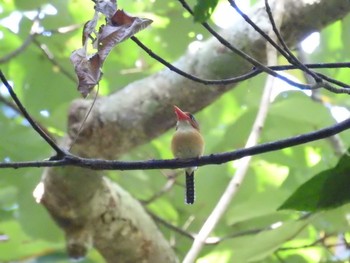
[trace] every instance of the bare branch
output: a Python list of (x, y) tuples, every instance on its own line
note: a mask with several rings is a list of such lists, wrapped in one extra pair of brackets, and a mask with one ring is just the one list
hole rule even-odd
[[(136, 37), (132, 35), (131, 39), (140, 47), (150, 56), (171, 70), (184, 77), (193, 81), (204, 84), (209, 85), (222, 85), (236, 83), (249, 79), (255, 76), (264, 72), (261, 68), (255, 68), (245, 74), (236, 77), (225, 79), (215, 80), (211, 80), (199, 78), (191, 74), (187, 73), (176, 67), (172, 64), (153, 52), (152, 50), (145, 45)], [(323, 64), (307, 64), (303, 66), (310, 68), (326, 68), (337, 67), (335, 68), (349, 67), (350, 63), (329, 63)], [(286, 66), (280, 65), (282, 66), (271, 66), (266, 68), (276, 71), (280, 71), (296, 69), (301, 67), (298, 65), (284, 65)], [(349, 86), (339, 81), (330, 78), (320, 73), (315, 73), (326, 80), (328, 80), (336, 84), (345, 88), (350, 88)]]
[[(315, 87), (316, 86), (312, 86), (299, 83), (295, 82), (284, 76), (279, 74), (276, 72), (267, 67), (255, 59), (232, 45), (219, 34), (205, 22), (201, 23), (219, 42), (242, 58), (249, 62), (257, 68), (264, 72), (280, 79), (291, 85), (303, 90), (308, 89), (314, 89)], [(193, 11), (186, 2), (185, 0), (178, 0), (188, 12), (192, 15), (194, 14)]]
[(179, 227), (176, 226), (161, 218), (155, 214), (148, 210), (147, 211), (152, 218), (157, 222), (174, 231), (184, 236), (193, 240), (194, 238), (194, 234), (192, 234)]
[(11, 86), (6, 79), (1, 70), (0, 71), (0, 78), (3, 83), (7, 89), (18, 108), (26, 119), (37, 133), (56, 151), (57, 158), (60, 158), (66, 155), (65, 151), (60, 148), (49, 135), (46, 134), (34, 120), (27, 111), (18, 98)]
[(22, 45), (15, 50), (1, 58), (0, 59), (0, 64), (6, 63), (7, 62), (11, 59), (22, 53), (32, 42), (33, 41), (35, 36), (37, 33), (37, 29), (39, 25), (39, 19), (40, 11), (38, 11), (36, 16), (33, 21), (30, 32), (28, 36), (25, 40)]
[[(0, 102), (1, 102), (6, 105), (6, 106), (10, 108), (18, 114), (24, 117), (23, 114), (16, 105), (12, 102), (6, 99), (4, 96), (0, 95)], [(53, 135), (49, 132), (47, 128), (32, 117), (38, 126), (54, 141), (55, 141), (55, 139)]]
[[(281, 52), (280, 48), (277, 49), (287, 60), (307, 74), (313, 78), (316, 83), (319, 83), (323, 81), (321, 80), (325, 80), (329, 82), (337, 85), (344, 88), (349, 88), (350, 86), (349, 85), (334, 79), (322, 74), (313, 71), (305, 64), (301, 61), (291, 52), (276, 26), (272, 13), (271, 9), (268, 3), (268, 0), (265, 0), (265, 5), (273, 30), (282, 46), (285, 52)], [(264, 34), (265, 39), (269, 41), (271, 44), (275, 43), (271, 38), (262, 31), (259, 31), (259, 33)], [(256, 26), (253, 22), (251, 23)]]
[(140, 200), (140, 201), (143, 205), (147, 205), (159, 198), (171, 190), (176, 183), (176, 178), (181, 174), (179, 173), (173, 172), (171, 176), (167, 176), (167, 180), (163, 187), (157, 192), (152, 196), (146, 200)]
[[(236, 4), (234, 7), (244, 18), (250, 24), (270, 43), (292, 64), (295, 65), (302, 70), (311, 76), (312, 76), (316, 83), (317, 82), (321, 82), (322, 80), (323, 79), (314, 72), (308, 69), (304, 64), (300, 62), (296, 56), (291, 52), (280, 33), (278, 29), (274, 20), (270, 6), (268, 2), (268, 0), (265, 0), (265, 7), (270, 21), (274, 32), (277, 38), (281, 44), (283, 48), (282, 50), (270, 36), (266, 34), (258, 27), (244, 14), (239, 9)], [(231, 5), (234, 4), (234, 3), (235, 2), (230, 0)]]
[(263, 71), (254, 69), (253, 70), (247, 73), (240, 76), (227, 79), (213, 80), (202, 79), (185, 72), (179, 69), (159, 56), (157, 55), (144, 45), (137, 37), (134, 36), (130, 38), (149, 55), (165, 66), (171, 70), (184, 77), (193, 81), (204, 84), (209, 85), (222, 85), (226, 84), (237, 83), (241, 81), (246, 80), (255, 76), (261, 73)]
[(77, 79), (65, 68), (56, 60), (54, 56), (49, 50), (48, 46), (39, 42), (36, 37), (35, 39), (34, 37), (33, 42), (38, 48), (39, 48), (49, 61), (50, 62), (55, 66), (59, 68), (60, 72), (64, 75), (69, 79), (75, 83), (77, 83)]
[[(341, 139), (339, 135), (338, 134), (329, 137), (328, 140), (330, 143), (333, 149), (335, 154), (340, 157), (341, 156), (345, 153), (346, 149), (346, 148)], [(319, 90), (314, 90), (311, 95), (311, 99), (316, 102), (321, 104), (326, 108), (328, 109), (333, 106), (328, 102), (326, 103), (320, 94)], [(299, 60), (305, 65), (307, 61), (307, 58), (304, 51), (302, 49), (300, 45), (298, 45), (297, 48)], [(315, 80), (309, 75), (304, 72), (304, 76), (307, 82), (311, 83)]]
[[(232, 51), (253, 65), (260, 70), (264, 72), (280, 79), (293, 86), (303, 90), (312, 89), (324, 88), (332, 92), (337, 94), (342, 93), (350, 94), (349, 90), (345, 89), (339, 89), (332, 86), (328, 83), (322, 83), (322, 79), (322, 75), (316, 73), (312, 73), (316, 78), (321, 80), (321, 81), (313, 85), (303, 84), (294, 81), (272, 70), (255, 59), (242, 51), (233, 46), (226, 40), (218, 34), (215, 30), (210, 27), (208, 23), (204, 22), (202, 24), (219, 42)], [(256, 25), (251, 21), (247, 15), (246, 15), (238, 8), (233, 0), (229, 0), (230, 4), (245, 18), (247, 22), (253, 26), (255, 30), (256, 30), (265, 38), (266, 34)], [(178, 0), (188, 12), (192, 15), (194, 14), (193, 11), (186, 2), (185, 0)], [(285, 54), (287, 58), (289, 57), (287, 53), (282, 50), (275, 42), (271, 40), (274, 46), (284, 54)], [(348, 88), (349, 86), (344, 83), (344, 87)], [(337, 82), (338, 85), (342, 82)], [(300, 68), (300, 65), (297, 66)]]
[(239, 149), (234, 151), (216, 154), (212, 154), (195, 159), (170, 159), (160, 160), (138, 161), (133, 161), (127, 162), (84, 158), (65, 153), (61, 159), (54, 158), (50, 160), (44, 161), (12, 162), (4, 162), (0, 163), (0, 168), (16, 168), (14, 169), (29, 167), (49, 167), (72, 166), (92, 169), (95, 170), (138, 170), (161, 169), (172, 169), (189, 167), (194, 166), (202, 166), (212, 164), (218, 165), (245, 157), (274, 151), (326, 138), (346, 130), (350, 129), (350, 118), (344, 121), (323, 129), (300, 135), (291, 137), (284, 139), (266, 143), (247, 148)]

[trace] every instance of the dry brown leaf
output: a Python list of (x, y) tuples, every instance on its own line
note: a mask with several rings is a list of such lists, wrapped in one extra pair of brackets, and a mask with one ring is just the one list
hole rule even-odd
[(73, 52), (70, 58), (71, 61), (75, 67), (75, 69), (79, 82), (78, 86), (78, 90), (82, 95), (85, 98), (98, 83), (101, 78), (102, 74), (101, 69), (101, 60), (98, 54), (96, 54), (89, 58), (84, 47)]
[(117, 10), (113, 16), (111, 18), (111, 22), (113, 26), (117, 26), (128, 25), (132, 24), (132, 22), (137, 18), (135, 17), (130, 16), (123, 11), (125, 10)]
[(111, 24), (108, 24), (100, 28), (100, 31), (98, 35), (98, 43), (99, 41), (98, 49), (98, 53), (103, 62), (104, 61), (114, 46), (127, 39), (134, 35), (145, 28), (153, 22), (152, 20), (146, 18), (132, 17), (127, 14), (122, 10), (117, 10), (113, 17), (111, 19)]
[[(78, 78), (78, 90), (85, 98), (100, 80), (102, 76), (102, 66), (109, 53), (111, 52), (112, 48), (121, 42), (129, 38), (152, 23), (151, 19), (130, 16), (122, 10), (116, 10), (116, 0), (100, 0), (95, 2), (95, 14), (92, 20), (88, 21), (84, 26), (82, 35), (83, 43), (83, 48), (74, 51), (71, 56), (70, 59), (74, 66), (76, 74)], [(99, 13), (106, 15), (106, 25), (101, 26), (98, 33), (96, 33), (96, 28)], [(87, 54), (87, 47), (88, 41), (93, 33), (96, 35), (92, 43), (92, 47), (98, 51), (91, 55)]]

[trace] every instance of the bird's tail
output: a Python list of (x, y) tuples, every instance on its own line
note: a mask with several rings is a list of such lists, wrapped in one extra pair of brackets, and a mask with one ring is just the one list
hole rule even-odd
[(194, 176), (194, 171), (187, 172), (186, 170), (186, 195), (185, 200), (186, 204), (193, 204), (195, 200), (195, 193)]

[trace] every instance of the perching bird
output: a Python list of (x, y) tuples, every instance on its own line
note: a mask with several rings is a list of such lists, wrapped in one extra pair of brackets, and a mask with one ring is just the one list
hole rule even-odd
[[(193, 158), (202, 156), (204, 149), (204, 141), (202, 136), (200, 132), (199, 125), (192, 114), (188, 112), (184, 112), (175, 105), (174, 108), (177, 118), (176, 131), (172, 139), (171, 146), (174, 157), (183, 159), (188, 158)], [(188, 204), (193, 204), (195, 199), (194, 178), (194, 172), (197, 167), (190, 167), (185, 169), (186, 177), (186, 195), (185, 202)]]

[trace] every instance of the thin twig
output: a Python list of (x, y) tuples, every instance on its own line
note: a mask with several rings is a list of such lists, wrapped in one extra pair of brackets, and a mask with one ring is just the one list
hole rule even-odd
[[(331, 145), (334, 150), (334, 153), (338, 156), (342, 156), (346, 150), (346, 149), (339, 135), (335, 134), (337, 135), (330, 136), (328, 139)], [(322, 104), (326, 109), (330, 110), (330, 107), (332, 107), (329, 102), (325, 103), (325, 102), (322, 98), (319, 93), (319, 90), (313, 90), (311, 95), (311, 99), (316, 102)], [(307, 58), (304, 51), (302, 49), (300, 45), (298, 45), (297, 48), (298, 59), (305, 65), (307, 61)], [(314, 80), (311, 76), (307, 74), (303, 71), (304, 75), (304, 77), (308, 83), (312, 83)]]
[(0, 58), (0, 64), (6, 63), (7, 62), (18, 55), (22, 53), (32, 42), (34, 38), (34, 36), (33, 34), (29, 34), (27, 38), (25, 40), (22, 45), (15, 50), (8, 54)]
[(133, 36), (130, 38), (148, 54), (148, 55), (167, 67), (169, 69), (184, 77), (193, 81), (196, 82), (208, 85), (220, 85), (236, 83), (242, 81), (246, 80), (255, 76), (261, 73), (263, 71), (257, 70), (255, 69), (245, 74), (236, 77), (225, 79), (215, 80), (211, 80), (199, 78), (195, 76), (185, 72), (174, 66), (170, 63), (165, 60), (161, 57), (156, 54), (139, 40), (137, 37)]
[[(0, 102), (1, 102), (14, 111), (19, 115), (23, 116), (24, 118), (23, 114), (15, 104), (5, 98), (1, 95), (0, 96)], [(52, 134), (48, 131), (46, 127), (41, 124), (36, 120), (33, 118), (34, 120), (41, 129), (54, 141), (56, 140)]]
[[(327, 76), (313, 71), (308, 67), (294, 55), (288, 47), (280, 33), (280, 32), (277, 27), (274, 20), (271, 9), (268, 3), (268, 0), (265, 0), (265, 7), (270, 21), (274, 32), (275, 33), (285, 52), (285, 53), (278, 49), (281, 54), (291, 63), (307, 74), (313, 78), (316, 83), (320, 83), (324, 80), (337, 85), (344, 88), (350, 88), (349, 85), (334, 79)], [(263, 37), (267, 40), (271, 43), (271, 44), (276, 43), (258, 27), (257, 28), (253, 27), (257, 30), (259, 30), (259, 33), (263, 35)], [(251, 21), (252, 25), (255, 25), (248, 17), (247, 18)], [(237, 9), (239, 8), (236, 5)]]
[[(268, 0), (265, 0), (265, 7), (271, 24), (274, 32), (285, 52), (283, 52), (278, 48), (279, 52), (292, 64), (297, 66), (303, 71), (312, 76), (316, 83), (317, 82), (321, 82), (322, 78), (308, 68), (301, 62), (298, 59), (290, 50), (285, 42), (278, 29), (274, 20), (270, 6), (268, 2)], [(272, 44), (276, 42), (275, 41), (263, 32), (260, 28), (256, 28), (254, 27), (255, 30), (260, 30), (258, 31), (260, 34), (264, 34), (263, 37)], [(238, 11), (238, 7), (235, 4), (235, 9), (236, 7)], [(276, 48), (275, 44), (274, 47)], [(279, 47), (277, 44), (276, 45)]]
[(76, 83), (76, 78), (67, 70), (63, 67), (55, 60), (53, 56), (49, 51), (46, 45), (41, 44), (37, 39), (37, 36), (42, 35), (49, 34), (47, 33), (54, 34), (65, 34), (76, 30), (82, 26), (80, 25), (71, 25), (63, 27), (56, 28), (51, 30), (46, 30), (42, 32), (37, 32), (40, 25), (40, 20), (39, 18), (40, 14), (40, 10), (38, 10), (37, 15), (34, 19), (28, 36), (21, 46), (15, 50), (1, 58), (0, 59), (0, 64), (8, 62), (11, 59), (20, 54), (33, 42), (44, 54), (52, 64), (58, 67), (63, 74), (71, 80)]
[(333, 239), (335, 237), (331, 235), (324, 235), (324, 236), (314, 241), (309, 244), (301, 245), (300, 246), (284, 247), (279, 248), (278, 251), (294, 250), (298, 250), (308, 248), (314, 247), (320, 244), (324, 244), (325, 241), (329, 238)]
[(170, 229), (180, 234), (185, 237), (189, 238), (193, 240), (194, 239), (194, 235), (188, 232), (181, 228), (176, 226), (161, 218), (155, 214), (148, 210), (146, 210), (149, 215), (156, 221), (160, 223)]
[(72, 148), (78, 139), (79, 136), (93, 108), (96, 102), (98, 94), (99, 94), (99, 89), (100, 87), (98, 83), (96, 92), (92, 102), (87, 112), (86, 112), (84, 117), (80, 124), (78, 129), (74, 137), (71, 142), (69, 147), (69, 151), (71, 151)]
[(34, 130), (54, 149), (56, 153), (56, 157), (60, 158), (66, 155), (66, 153), (49, 137), (40, 127), (33, 119), (22, 104), (15, 93), (10, 84), (9, 84), (2, 71), (0, 69), (0, 78), (3, 83), (7, 89), (18, 108), (26, 119), (31, 125)]
[[(350, 94), (350, 90), (344, 89), (343, 88), (339, 89), (332, 86), (328, 83), (317, 83), (314, 85), (302, 84), (294, 81), (278, 73), (266, 66), (247, 54), (233, 46), (212, 28), (210, 27), (208, 23), (204, 22), (205, 23), (201, 23), (219, 42), (232, 51), (253, 65), (258, 69), (268, 74), (278, 78), (287, 83), (302, 90), (309, 90), (321, 88), (325, 88), (331, 92), (339, 94), (341, 93)], [(187, 11), (192, 15), (194, 14), (193, 11), (186, 2), (185, 0), (178, 0)]]
[(60, 64), (51, 53), (46, 45), (41, 43), (35, 38), (33, 39), (33, 43), (37, 46), (50, 62), (60, 70), (67, 78), (71, 80), (75, 83), (77, 83), (77, 79), (72, 75), (70, 71), (69, 71), (64, 67), (60, 65)]
[[(156, 54), (136, 37), (132, 35), (131, 39), (140, 47), (151, 57), (158, 61), (169, 69), (186, 78), (196, 82), (208, 85), (221, 85), (237, 83), (251, 78), (264, 72), (260, 68), (255, 68), (248, 72), (242, 75), (236, 77), (224, 79), (217, 80), (213, 80), (203, 79), (195, 76), (191, 74), (187, 73), (176, 67), (158, 55)], [(350, 63), (320, 63), (316, 64), (305, 64), (309, 68), (339, 68), (350, 67)], [(283, 65), (279, 66), (273, 66), (267, 67), (274, 71), (279, 71), (290, 70), (299, 68), (298, 66), (292, 65)], [(340, 86), (345, 86), (347, 85), (337, 80), (337, 84)], [(316, 73), (328, 80), (329, 78), (320, 73)]]
[[(309, 69), (298, 60), (288, 48), (276, 27), (271, 11), (267, 2), (267, 0), (265, 0), (265, 4), (268, 15), (274, 31), (276, 35), (279, 39), (284, 48), (284, 50), (279, 47), (275, 41), (262, 30), (244, 13), (240, 9), (236, 4), (234, 0), (227, 0), (230, 4), (245, 21), (250, 25), (265, 39), (281, 53), (288, 61), (296, 66), (301, 70), (306, 72), (314, 78), (316, 83), (311, 86), (318, 88), (324, 88), (334, 93), (343, 93), (350, 94), (347, 90), (342, 89), (338, 89), (332, 86), (328, 83), (322, 83), (325, 76), (322, 74), (318, 74), (314, 72)], [(335, 84), (339, 85), (344, 88), (350, 88), (347, 84), (338, 81), (334, 81), (330, 77), (326, 80)]]
[(151, 197), (146, 200), (140, 200), (140, 201), (143, 205), (147, 205), (156, 200), (162, 196), (166, 193), (170, 191), (176, 183), (176, 178), (179, 174), (178, 172), (176, 175), (169, 177), (168, 177), (166, 182), (162, 188), (157, 192), (151, 196)]
[[(318, 86), (312, 86), (299, 83), (292, 80), (272, 70), (255, 59), (247, 54), (231, 45), (231, 44), (220, 35), (212, 28), (210, 27), (208, 23), (204, 22), (200, 24), (202, 24), (219, 42), (232, 51), (244, 59), (249, 62), (257, 68), (266, 73), (282, 80), (291, 85), (303, 90), (313, 89), (316, 88), (321, 88)], [(192, 15), (194, 14), (193, 11), (186, 2), (185, 0), (178, 0), (188, 12)], [(339, 93), (341, 92), (336, 92)]]
[(39, 10), (36, 16), (33, 21), (33, 23), (31, 27), (30, 32), (28, 36), (25, 40), (22, 45), (13, 51), (1, 58), (0, 59), (0, 64), (6, 63), (7, 62), (13, 58), (20, 54), (31, 44), (34, 39), (36, 34), (37, 34), (37, 29), (39, 25), (39, 18), (40, 12)]
[[(251, 235), (257, 234), (265, 231), (269, 231), (273, 230), (272, 226), (270, 224), (270, 226), (263, 228), (261, 228), (245, 230), (233, 233), (223, 237), (210, 237), (205, 240), (205, 244), (208, 245), (216, 245), (223, 241)], [(146, 208), (147, 213), (157, 222), (172, 230), (189, 239), (194, 240), (197, 234), (188, 232), (182, 228), (179, 227), (174, 225), (163, 219), (147, 209)]]
[[(348, 62), (338, 62), (336, 63), (305, 63), (304, 65), (312, 69), (322, 69), (341, 68), (350, 68), (350, 63)], [(279, 71), (296, 69), (298, 68), (294, 65), (279, 65), (277, 66), (270, 66), (269, 68), (273, 70)], [(316, 74), (320, 74), (322, 73), (318, 73)]]

